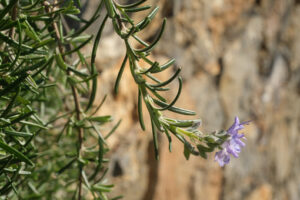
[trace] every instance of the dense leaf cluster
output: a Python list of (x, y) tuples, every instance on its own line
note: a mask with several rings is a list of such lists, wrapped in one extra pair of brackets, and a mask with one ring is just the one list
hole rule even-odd
[[(80, 50), (91, 41), (93, 36), (82, 34), (100, 15), (101, 2), (93, 17), (89, 20), (79, 19), (76, 15), (80, 11), (73, 1), (13, 0), (9, 1), (3, 0), (0, 7), (0, 145), (0, 196), (9, 199), (34, 199), (38, 198), (51, 199), (91, 198), (98, 199), (107, 199), (106, 193), (111, 190), (112, 185), (103, 184), (104, 176), (107, 171), (104, 164), (108, 161), (103, 155), (108, 151), (105, 141), (112, 132), (105, 137), (101, 134), (99, 126), (111, 121), (111, 116), (93, 116), (103, 103), (94, 109), (93, 105), (96, 91), (97, 72), (95, 68), (95, 59), (96, 51), (103, 26), (94, 44), (94, 49), (91, 59)], [(68, 31), (62, 20), (67, 17), (77, 20), (82, 24), (81, 29)], [(87, 138), (91, 138), (90, 143), (86, 143)]]

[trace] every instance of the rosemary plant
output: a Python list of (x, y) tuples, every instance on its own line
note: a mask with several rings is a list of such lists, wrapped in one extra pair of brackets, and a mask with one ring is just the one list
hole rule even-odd
[[(169, 149), (171, 152), (172, 137), (169, 135), (172, 134), (184, 144), (184, 156), (188, 159), (191, 154), (207, 158), (206, 152), (211, 152), (225, 141), (228, 136), (226, 131), (216, 132), (212, 134), (203, 134), (198, 128), (201, 122), (199, 119), (191, 120), (181, 120), (169, 118), (162, 113), (166, 110), (183, 115), (195, 115), (196, 113), (192, 111), (180, 108), (174, 106), (181, 93), (182, 87), (182, 79), (179, 75), (182, 68), (177, 69), (175, 73), (168, 79), (164, 81), (158, 80), (154, 75), (165, 70), (173, 65), (175, 61), (174, 58), (163, 64), (148, 58), (151, 52), (162, 36), (166, 23), (166, 19), (163, 20), (162, 25), (154, 40), (150, 45), (139, 37), (139, 33), (147, 27), (158, 12), (158, 7), (153, 8), (149, 13), (142, 21), (135, 23), (133, 19), (128, 14), (151, 9), (151, 6), (139, 6), (146, 1), (142, 0), (129, 5), (122, 5), (112, 0), (104, 0), (107, 12), (107, 16), (111, 19), (115, 31), (122, 39), (126, 48), (126, 53), (115, 84), (115, 91), (117, 94), (121, 76), (128, 61), (132, 76), (138, 88), (138, 111), (139, 121), (142, 129), (145, 130), (142, 107), (142, 103), (144, 103), (150, 116), (151, 121), (154, 145), (156, 159), (159, 159), (158, 150), (158, 145), (157, 136), (158, 132), (165, 133), (169, 141)], [(171, 102), (167, 102), (161, 93), (169, 90), (168, 86), (173, 80), (178, 80), (179, 86), (177, 94)], [(140, 43), (143, 47), (139, 49), (135, 49), (129, 42), (131, 38)], [(140, 59), (144, 61), (150, 66), (147, 68), (142, 67), (139, 63)], [(153, 80), (156, 83), (151, 83), (147, 80)]]
[[(123, 5), (113, 0), (101, 0), (94, 14), (88, 20), (78, 17), (80, 5), (80, 0), (51, 1), (43, 0), (0, 0), (0, 185), (0, 198), (5, 199), (109, 199), (106, 194), (114, 187), (105, 183), (105, 175), (107, 171), (105, 153), (109, 150), (106, 141), (119, 125), (120, 121), (115, 124), (109, 133), (102, 134), (99, 129), (104, 124), (113, 120), (110, 116), (95, 116), (106, 98), (96, 106), (94, 102), (97, 90), (97, 72), (95, 64), (96, 54), (103, 30), (108, 20), (112, 21), (114, 31), (123, 41), (126, 48), (126, 54), (117, 76), (114, 90), (117, 95), (123, 72), (128, 63), (133, 78), (137, 86), (138, 94), (138, 114), (141, 127), (145, 131), (143, 116), (142, 104), (146, 105), (147, 111), (150, 115), (156, 158), (159, 159), (157, 135), (161, 133), (165, 134), (169, 141), (169, 148), (171, 152), (172, 134), (184, 144), (184, 155), (188, 159), (190, 154), (206, 158), (208, 152), (212, 152), (216, 148), (221, 148), (215, 160), (228, 160), (228, 153), (231, 147), (235, 147), (232, 142), (239, 142), (237, 133), (242, 127), (243, 123), (236, 122), (232, 129), (206, 134), (197, 129), (201, 123), (200, 119), (188, 120), (180, 120), (167, 117), (163, 112), (167, 110), (183, 115), (195, 115), (195, 112), (175, 107), (182, 89), (182, 79), (179, 75), (181, 71), (180, 67), (168, 80), (162, 81), (157, 79), (154, 75), (165, 70), (174, 64), (174, 59), (162, 64), (148, 57), (162, 36), (166, 23), (165, 18), (155, 40), (150, 44), (141, 39), (140, 32), (146, 28), (158, 12), (158, 7), (152, 8), (148, 5), (141, 5), (147, 0), (142, 0), (132, 4)], [(168, 85), (176, 80), (180, 83), (177, 94), (172, 102), (167, 102), (162, 93), (169, 90)], [(101, 15), (105, 15), (98, 32), (95, 36), (84, 34), (85, 30), (95, 22)], [(82, 24), (78, 30), (67, 30), (64, 18), (70, 18)], [(131, 17), (131, 13), (137, 12), (151, 10), (142, 21), (137, 22)], [(92, 55), (84, 55), (82, 48), (93, 41)], [(137, 50), (130, 42), (133, 38), (143, 47)], [(149, 65), (146, 69), (140, 65), (141, 59)]]

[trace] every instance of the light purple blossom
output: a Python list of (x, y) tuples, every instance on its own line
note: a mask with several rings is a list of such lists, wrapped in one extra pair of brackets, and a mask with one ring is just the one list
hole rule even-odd
[(230, 162), (230, 154), (237, 158), (239, 153), (241, 152), (241, 148), (245, 146), (245, 143), (240, 139), (247, 139), (243, 136), (245, 135), (237, 133), (245, 127), (242, 125), (248, 124), (248, 122), (242, 122), (241, 124), (238, 118), (239, 117), (235, 117), (235, 120), (232, 126), (227, 130), (227, 134), (230, 136), (228, 140), (222, 144), (222, 147), (223, 149), (219, 151), (215, 154), (215, 161), (218, 161), (219, 165), (222, 167)]

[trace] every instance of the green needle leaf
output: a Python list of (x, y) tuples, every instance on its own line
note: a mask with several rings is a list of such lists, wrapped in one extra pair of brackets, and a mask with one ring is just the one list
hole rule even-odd
[(6, 151), (13, 155), (22, 161), (23, 161), (28, 164), (32, 166), (34, 166), (34, 165), (30, 159), (22, 153), (18, 151), (18, 150), (6, 144), (2, 141), (0, 141), (0, 148), (1, 148)]
[(124, 8), (132, 8), (138, 6), (143, 3), (147, 1), (148, 0), (141, 0), (135, 3), (125, 5), (117, 4), (119, 7)]
[(142, 129), (143, 130), (145, 131), (145, 126), (143, 117), (142, 106), (142, 94), (139, 88), (138, 97), (138, 112), (139, 122)]
[[(173, 112), (185, 115), (195, 115), (197, 114), (193, 111), (188, 110), (180, 108), (173, 106), (169, 108), (168, 109), (168, 110)], [(156, 99), (153, 99), (154, 103), (162, 107), (164, 107), (168, 106), (168, 104), (163, 102)]]
[(139, 50), (136, 50), (136, 52), (147, 52), (151, 51), (158, 42), (160, 39), (164, 31), (166, 22), (166, 19), (164, 19), (163, 22), (161, 29), (158, 35), (155, 40), (152, 44), (148, 46), (143, 49)]
[[(108, 15), (106, 15), (102, 23), (96, 36), (92, 52), (91, 61), (91, 75), (95, 74), (96, 72), (95, 60), (98, 47), (99, 42), (104, 28), (106, 22), (108, 18)], [(90, 96), (89, 101), (85, 110), (89, 110), (93, 104), (96, 95), (97, 89), (97, 77), (94, 77), (92, 80), (92, 92)]]
[(170, 83), (178, 76), (181, 70), (181, 68), (179, 68), (171, 78), (164, 82), (158, 84), (152, 85), (149, 86), (153, 87), (162, 87), (169, 84)]
[(156, 160), (159, 160), (159, 156), (158, 145), (158, 141), (157, 134), (153, 120), (151, 120), (152, 129), (153, 139), (154, 146), (155, 156)]
[(123, 60), (122, 64), (118, 73), (117, 79), (116, 80), (114, 88), (114, 93), (117, 94), (118, 92), (120, 82), (123, 72), (125, 68), (128, 57), (127, 55), (126, 55)]
[(173, 101), (167, 106), (159, 109), (160, 110), (166, 110), (173, 106), (175, 104), (179, 97), (181, 93), (182, 87), (182, 78), (180, 77), (178, 78), (179, 82), (179, 86), (177, 94)]

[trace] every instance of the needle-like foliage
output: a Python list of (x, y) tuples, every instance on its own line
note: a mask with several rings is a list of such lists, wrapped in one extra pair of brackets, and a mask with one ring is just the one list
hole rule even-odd
[[(112, 21), (113, 29), (123, 41), (126, 48), (126, 54), (116, 79), (114, 90), (117, 96), (124, 68), (129, 66), (133, 78), (137, 86), (138, 94), (138, 113), (140, 126), (145, 131), (144, 113), (148, 113), (150, 117), (156, 158), (159, 158), (158, 134), (164, 133), (169, 141), (169, 148), (171, 152), (172, 138), (176, 138), (184, 144), (184, 155), (188, 159), (191, 154), (206, 158), (206, 153), (211, 152), (217, 147), (222, 148), (222, 144), (231, 136), (225, 131), (216, 132), (212, 134), (205, 134), (198, 130), (200, 119), (188, 120), (171, 119), (164, 114), (166, 110), (183, 115), (193, 115), (197, 113), (175, 106), (182, 90), (182, 79), (180, 75), (181, 68), (177, 68), (172, 76), (162, 81), (155, 78), (156, 74), (162, 72), (173, 65), (175, 61), (171, 59), (165, 63), (160, 63), (150, 58), (151, 53), (161, 38), (166, 25), (166, 19), (164, 19), (155, 39), (149, 44), (143, 40), (142, 30), (146, 29), (158, 12), (158, 7), (153, 8), (144, 4), (147, 0), (143, 0), (127, 5), (123, 5), (113, 0), (100, 0), (98, 6), (90, 19), (83, 19), (79, 17), (80, 0), (67, 0), (63, 1), (53, 0), (0, 0), (0, 198), (5, 199), (99, 199), (103, 200), (110, 199), (108, 194), (114, 185), (106, 184), (105, 179), (107, 158), (105, 153), (109, 150), (106, 141), (119, 125), (120, 121), (114, 123), (109, 132), (102, 133), (100, 129), (103, 125), (112, 121), (112, 116), (98, 116), (94, 115), (104, 104), (105, 96), (100, 104), (96, 105), (95, 99), (97, 91), (97, 71), (95, 61), (103, 30), (108, 21)], [(169, 90), (168, 85), (174, 81), (178, 81), (178, 92), (172, 101), (167, 102), (162, 93)], [(104, 16), (98, 31), (95, 35), (86, 35), (85, 31), (98, 19), (100, 15)], [(72, 19), (82, 24), (78, 30), (71, 29), (64, 23), (66, 18)], [(144, 19), (138, 22), (133, 19), (131, 14), (140, 11), (146, 12)], [(82, 48), (91, 43), (93, 44), (91, 55), (85, 55)], [(132, 45), (131, 40), (136, 40), (142, 47), (137, 49)], [(141, 60), (147, 63), (147, 67), (141, 65)], [(143, 103), (147, 110), (143, 111)]]
[[(95, 38), (93, 52), (90, 60), (81, 50), (85, 45), (90, 44), (94, 36), (84, 34), (85, 30), (101, 15), (102, 1), (90, 20), (81, 19), (77, 17), (79, 10), (73, 1), (13, 0), (9, 1), (3, 0), (0, 4), (0, 148), (0, 196), (9, 199), (58, 199), (67, 198), (85, 199), (89, 196), (95, 199), (107, 199), (106, 193), (111, 190), (112, 185), (108, 185), (103, 182), (107, 169), (105, 164), (109, 160), (104, 156), (108, 149), (105, 141), (117, 127), (121, 123), (119, 121), (106, 136), (101, 133), (100, 126), (113, 120), (110, 116), (94, 116), (101, 106), (93, 107), (96, 92), (97, 74), (95, 63), (95, 57), (97, 48), (105, 22), (104, 22)], [(66, 26), (62, 20), (67, 17), (76, 18), (82, 25), (79, 30), (66, 31)], [(91, 142), (86, 144), (86, 140), (92, 138)]]

